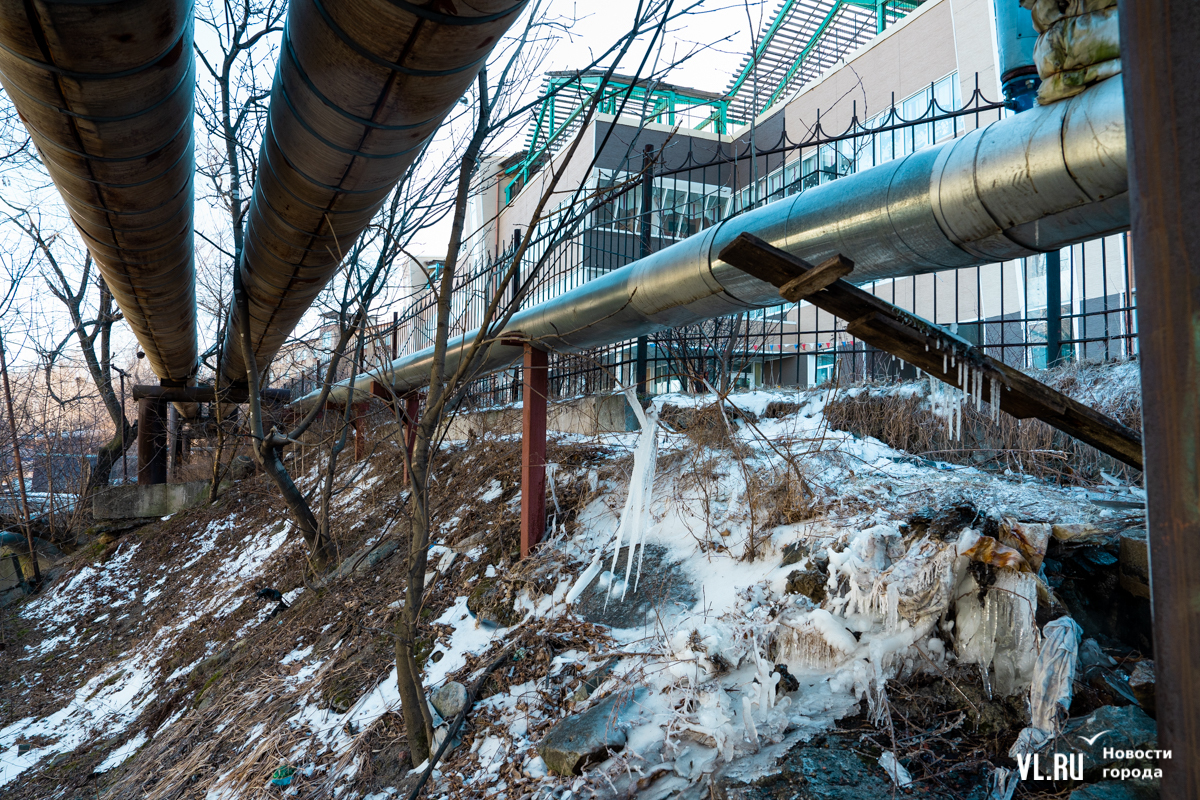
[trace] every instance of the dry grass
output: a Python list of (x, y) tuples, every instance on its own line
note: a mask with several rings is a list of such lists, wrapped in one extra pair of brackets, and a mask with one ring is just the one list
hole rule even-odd
[[(1004, 413), (993, 423), (986, 403), (980, 411), (965, 403), (961, 441), (952, 437), (944, 420), (933, 415), (928, 403), (928, 382), (917, 382), (912, 393), (898, 393), (891, 387), (861, 387), (857, 393), (840, 392), (824, 408), (829, 427), (875, 438), (899, 450), (935, 460), (1055, 478), (1065, 483), (1093, 483), (1101, 480), (1101, 471), (1133, 480), (1141, 476), (1135, 470), (1039, 420), (1017, 420)], [(1055, 371), (1036, 376), (1064, 393), (1090, 405), (1136, 431), (1140, 431), (1140, 392), (1118, 383), (1113, 391), (1112, 365), (1072, 365)]]

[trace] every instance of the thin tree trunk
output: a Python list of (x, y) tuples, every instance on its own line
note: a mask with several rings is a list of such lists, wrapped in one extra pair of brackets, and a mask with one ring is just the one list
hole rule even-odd
[(111, 479), (111, 471), (117, 460), (123, 456), (130, 445), (136, 440), (137, 432), (137, 422), (127, 427), (125, 437), (118, 433), (98, 449), (96, 457), (96, 463), (90, 471), (85, 490), (85, 497), (91, 498), (94, 493), (108, 486)]

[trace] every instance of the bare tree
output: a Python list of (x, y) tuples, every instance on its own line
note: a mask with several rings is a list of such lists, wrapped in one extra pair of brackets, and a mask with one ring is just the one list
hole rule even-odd
[[(453, 367), (447, 360), (464, 244), (471, 233), (465, 230), (467, 204), (488, 148), (512, 136), (514, 128), (549, 96), (529, 96), (546, 51), (529, 45), (551, 46), (544, 29), (560, 24), (544, 20), (535, 7), (523, 29), (498, 48), (479, 75), (468, 106), (472, 124), (448, 165), (451, 174), (442, 174), (436, 190), (449, 178), (449, 203), (439, 207), (451, 212), (447, 250), (437, 275), (431, 277), (436, 304), (432, 360), (426, 405), (415, 425), (415, 445), (407, 465), (413, 488), (410, 498), (411, 537), (405, 561), (406, 585), (403, 609), (395, 623), (398, 684), (409, 745), (416, 762), (427, 758), (433, 730), (414, 649), (425, 599), (425, 572), (432, 528), (429, 489), (444, 419), (466, 396), (488, 350), (538, 280), (559, 243), (569, 240), (597, 204), (597, 194), (585, 185), (560, 192), (559, 182), (584, 138), (576, 137), (543, 167), (539, 198), (516, 248), (497, 281), (489, 285), (482, 311)], [(283, 455), (325, 411), (325, 401), (338, 379), (353, 381), (362, 364), (369, 309), (380, 294), (395, 260), (406, 257), (410, 236), (429, 218), (413, 219), (408, 209), (421, 208), (419, 186), (429, 187), (430, 181), (414, 181), (411, 171), (374, 227), (345, 259), (350, 268), (336, 305), (336, 335), (319, 393), (308, 405), (307, 414), (289, 431), (266, 426), (259, 388), (262, 382), (246, 335), (240, 343), (248, 369), (250, 435), (257, 459), (277, 487), (308, 547), (313, 568), (325, 569), (336, 553), (329, 518), (337, 456), (345, 446), (351, 411), (348, 402), (326, 463), (319, 509), (315, 509), (288, 472)], [(636, 70), (635, 78), (657, 68), (662, 74), (670, 67), (651, 65), (667, 24), (688, 11), (672, 13), (672, 0), (647, 0), (639, 5), (629, 30), (587, 67), (606, 64), (600, 86), (585, 100), (577, 119), (581, 131), (590, 124), (601, 102), (617, 100), (619, 114), (633, 96), (633, 83), (613, 90), (609, 81), (636, 41), (649, 35), (649, 45)], [(233, 303), (248, 332), (248, 302), (235, 269)], [(536, 238), (542, 255), (524, 264)], [(585, 157), (593, 170), (603, 144)], [(349, 359), (348, 377), (340, 368)]]
[[(73, 340), (89, 377), (113, 427), (114, 435), (99, 448), (84, 493), (86, 497), (109, 483), (113, 465), (136, 439), (137, 424), (127, 421), (113, 384), (112, 336), (114, 324), (124, 318), (116, 308), (112, 295), (87, 251), (70, 245), (71, 237), (47, 231), (41, 213), (34, 207), (23, 208), (4, 201), (11, 211), (8, 220), (23, 232), (32, 245), (31, 259), (38, 264), (46, 288), (66, 309), (70, 323), (65, 335), (41, 346), (41, 356), (47, 379), (47, 392), (60, 406), (83, 401), (82, 397), (61, 397), (55, 392), (50, 376)], [(64, 264), (64, 258), (76, 262)]]

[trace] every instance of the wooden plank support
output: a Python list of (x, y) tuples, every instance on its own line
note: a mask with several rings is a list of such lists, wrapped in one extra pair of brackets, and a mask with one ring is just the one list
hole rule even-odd
[(521, 557), (525, 559), (544, 536), (546, 512), (546, 457), (547, 435), (548, 352), (525, 342), (524, 347), (522, 411), (521, 534)]
[(1160, 759), (1162, 800), (1200, 799), (1200, 608), (1200, 322), (1200, 225), (1196, 224), (1200, 200), (1200, 162), (1193, 138), (1200, 127), (1200, 82), (1197, 78), (1196, 40), (1200, 35), (1200, 3), (1165, 0), (1121, 0), (1119, 4), (1120, 50), (1123, 80), (1128, 153), (1132, 256), (1137, 288), (1137, 324), (1147, 461), (1145, 472), (1157, 697), (1157, 747), (1175, 754), (1172, 759)]
[[(816, 267), (745, 232), (720, 251), (720, 259), (777, 287), (818, 288), (802, 296), (793, 288), (787, 298), (802, 297), (817, 307), (847, 321), (847, 332), (870, 345), (900, 358), (944, 382), (968, 392), (982, 391), (982, 402), (989, 402), (994, 380), (1001, 410), (1017, 418), (1036, 418), (1141, 471), (1143, 463), (1141, 438), (1138, 433), (1084, 404), (1070, 398), (1018, 370), (987, 355), (982, 349), (934, 324), (901, 309), (838, 278), (825, 282), (830, 275), (849, 274), (853, 263), (839, 255)], [(819, 278), (804, 279), (819, 270)]]

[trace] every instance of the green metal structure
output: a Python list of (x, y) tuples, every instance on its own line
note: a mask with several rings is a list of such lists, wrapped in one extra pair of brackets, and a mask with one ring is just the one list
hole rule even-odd
[[(604, 71), (549, 73), (544, 91), (545, 96), (527, 137), (525, 158), (504, 171), (511, 179), (504, 190), (507, 205), (559, 143), (577, 131), (581, 114), (595, 100), (601, 113), (639, 116), (642, 121), (676, 125), (699, 109), (707, 109), (707, 115), (691, 128), (727, 134), (731, 126), (741, 125), (775, 105), (799, 77), (807, 80), (819, 75), (847, 53), (866, 43), (923, 4), (926, 0), (783, 0), (760, 36), (753, 57), (748, 57), (723, 95), (652, 81), (641, 81), (622, 76), (611, 76), (606, 83)], [(756, 83), (754, 96), (748, 96), (745, 88)], [(770, 92), (766, 103), (757, 102), (766, 90)]]
[(526, 157), (504, 171), (512, 179), (505, 188), (505, 203), (509, 202), (561, 141), (573, 134), (579, 128), (579, 118), (592, 102), (598, 102), (598, 113), (639, 117), (644, 122), (672, 125), (682, 124), (699, 109), (703, 109), (700, 127), (712, 124), (716, 133), (725, 134), (729, 128), (728, 101), (721, 95), (676, 86), (659, 81), (635, 80), (626, 76), (613, 75), (605, 82), (605, 73), (598, 71), (549, 73), (543, 94), (547, 95), (531, 125), (526, 142)]
[[(745, 121), (773, 106), (786, 92), (798, 73), (806, 72), (812, 77), (822, 72), (834, 61), (878, 35), (921, 5), (926, 0), (783, 0), (761, 35), (753, 57), (746, 60), (726, 91), (729, 112)], [(754, 98), (746, 99), (743, 92), (756, 71), (761, 74), (763, 87), (771, 92), (766, 103), (759, 105)]]

